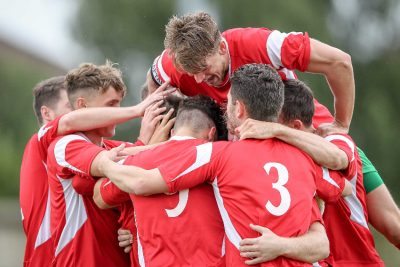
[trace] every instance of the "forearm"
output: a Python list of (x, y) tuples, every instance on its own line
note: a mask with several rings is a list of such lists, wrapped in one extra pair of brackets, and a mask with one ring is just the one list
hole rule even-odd
[(355, 84), (352, 64), (350, 56), (344, 52), (336, 48), (332, 47), (317, 40), (311, 38), (311, 49), (310, 62), (307, 71), (310, 72), (324, 74), (334, 96), (335, 117), (336, 121), (342, 126), (348, 128), (351, 121), (354, 107), (355, 95)]
[(321, 137), (315, 134), (311, 133), (290, 128), (283, 125), (276, 131), (276, 138), (297, 147), (305, 152), (316, 162), (322, 166), (334, 170), (340, 170), (346, 168), (348, 164), (348, 159), (346, 153), (333, 144)]
[(58, 128), (58, 134), (63, 135), (74, 132), (81, 131), (86, 131), (107, 126), (115, 124), (119, 124), (142, 115), (140, 109), (135, 106), (129, 107), (99, 107), (87, 108), (75, 110), (63, 116), (60, 120)]
[(319, 223), (314, 223), (310, 228), (309, 232), (299, 237), (286, 238), (282, 238), (281, 245), (283, 248), (283, 254), (282, 256), (293, 259), (310, 263), (313, 263), (323, 259), (329, 256), (329, 241), (326, 235), (324, 227)]

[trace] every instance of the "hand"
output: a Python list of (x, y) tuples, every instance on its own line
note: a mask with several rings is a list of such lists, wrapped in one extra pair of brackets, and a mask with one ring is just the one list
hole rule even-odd
[(272, 260), (283, 254), (281, 243), (281, 238), (273, 233), (272, 231), (267, 228), (261, 226), (250, 224), (250, 228), (260, 233), (262, 235), (256, 238), (251, 238), (243, 239), (240, 243), (239, 251), (241, 256), (249, 258), (251, 259), (244, 262), (248, 265), (253, 265)]
[(316, 131), (317, 134), (323, 137), (333, 134), (348, 134), (349, 130), (349, 128), (344, 126), (340, 123), (336, 121), (335, 121), (331, 123), (326, 123), (320, 124)]
[(277, 123), (269, 122), (255, 120), (253, 119), (246, 119), (246, 121), (240, 126), (235, 129), (235, 134), (239, 136), (240, 140), (252, 138), (259, 139), (266, 139), (275, 137), (277, 128), (277, 127), (281, 126)]
[(175, 118), (170, 119), (174, 111), (173, 107), (167, 112), (169, 113), (165, 114), (162, 120), (155, 130), (154, 133), (149, 142), (149, 144), (153, 144), (161, 142), (168, 140), (170, 133), (175, 121)]
[(125, 148), (125, 144), (123, 142), (120, 146), (113, 148), (109, 150), (105, 150), (98, 154), (98, 155), (92, 165), (96, 165), (99, 173), (96, 172), (95, 175), (99, 176), (97, 175), (105, 176), (105, 172), (110, 163), (114, 162), (118, 162), (126, 156), (121, 155), (121, 153), (124, 149)]
[(140, 103), (137, 106), (142, 117), (144, 113), (147, 107), (148, 107), (155, 102), (162, 100), (168, 95), (175, 91), (177, 89), (173, 87), (169, 87), (169, 80), (156, 89), (156, 90)]
[(133, 236), (129, 230), (123, 229), (119, 229), (118, 232), (118, 236), (119, 246), (123, 248), (125, 253), (129, 253), (131, 251), (132, 247), (133, 240)]
[(166, 110), (166, 107), (160, 107), (163, 102), (162, 100), (153, 104), (146, 109), (143, 117), (141, 123), (140, 133), (138, 139), (140, 140), (146, 145), (148, 144), (150, 140), (154, 133), (157, 124), (161, 121), (163, 117), (162, 113)]

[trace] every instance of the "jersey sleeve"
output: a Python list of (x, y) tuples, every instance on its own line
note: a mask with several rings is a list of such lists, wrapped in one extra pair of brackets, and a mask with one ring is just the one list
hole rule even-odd
[(179, 78), (181, 74), (182, 73), (179, 73), (175, 67), (172, 59), (168, 52), (168, 50), (164, 50), (161, 55), (155, 58), (152, 65), (150, 70), (151, 76), (154, 82), (160, 86), (162, 84), (167, 80), (170, 80), (170, 85), (175, 87), (179, 87)]
[(323, 167), (317, 165), (317, 173), (315, 181), (317, 190), (317, 194), (320, 198), (326, 202), (334, 202), (338, 200), (342, 195), (343, 189), (344, 191), (345, 182), (344, 178), (341, 172), (337, 171), (333, 171)]
[(130, 197), (129, 194), (121, 190), (107, 178), (102, 181), (100, 188), (100, 193), (102, 198), (105, 203), (111, 206), (116, 206), (121, 204), (127, 201), (130, 201)]
[(272, 64), (276, 69), (285, 68), (292, 70), (296, 69), (303, 72), (307, 69), (310, 61), (310, 39), (307, 33), (295, 32), (288, 33), (284, 33), (274, 30), (268, 35), (266, 46), (268, 55), (270, 59)]
[(161, 164), (158, 168), (171, 193), (190, 188), (205, 182), (212, 182), (215, 176), (213, 175), (215, 171), (214, 162), (218, 153), (212, 150), (219, 147), (214, 146), (213, 143), (205, 143), (189, 149), (189, 150), (177, 156), (168, 162)]
[(334, 144), (340, 149), (345, 152), (348, 158), (348, 163), (349, 161), (348, 167), (344, 170), (342, 170), (343, 175), (347, 178), (350, 179), (356, 175), (357, 170), (357, 166), (356, 153), (355, 151), (356, 147), (353, 141), (348, 135), (336, 134), (334, 135), (330, 135), (326, 137), (325, 138), (325, 139)]
[(47, 150), (50, 145), (57, 137), (59, 121), (63, 115), (61, 115), (52, 121), (48, 123), (40, 128), (37, 134), (38, 140), (43, 150), (47, 152)]
[(91, 177), (87, 176), (80, 176), (76, 175), (72, 180), (72, 185), (75, 190), (78, 194), (90, 197), (93, 197), (94, 188), (96, 181), (96, 180)]
[(56, 141), (54, 148), (54, 154), (57, 164), (57, 171), (59, 175), (73, 173), (82, 176), (90, 176), (90, 171), (91, 165), (97, 154), (104, 150), (104, 149), (90, 142), (83, 137), (79, 135), (68, 135), (63, 137)]

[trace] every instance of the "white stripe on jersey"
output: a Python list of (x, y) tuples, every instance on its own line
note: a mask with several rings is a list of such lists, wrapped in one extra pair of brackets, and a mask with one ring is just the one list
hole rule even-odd
[(323, 171), (323, 179), (330, 183), (331, 184), (338, 188), (340, 188), (338, 184), (330, 177), (329, 170), (327, 168), (323, 167), (321, 167)]
[(38, 140), (39, 142), (41, 138), (46, 134), (48, 130), (50, 130), (53, 126), (46, 127), (46, 125), (45, 125), (41, 127), (38, 132)]
[(188, 168), (172, 180), (170, 182), (174, 181), (184, 175), (210, 162), (212, 151), (212, 144), (211, 142), (196, 146), (196, 161)]
[(189, 189), (187, 189), (179, 191), (179, 201), (176, 207), (172, 209), (165, 209), (166, 213), (167, 213), (168, 217), (178, 217), (184, 210), (187, 204), (189, 195)]
[(330, 142), (334, 141), (332, 140), (337, 140), (344, 141), (350, 148), (352, 152), (352, 157), (351, 161), (353, 161), (355, 157), (354, 153), (355, 151), (355, 147), (354, 142), (353, 142), (349, 139), (346, 137), (342, 135), (328, 135), (330, 136), (326, 136), (325, 139)]
[(76, 192), (72, 185), (72, 179), (63, 179), (58, 176), (57, 177), (63, 187), (66, 209), (65, 217), (66, 221), (64, 228), (62, 230), (61, 236), (56, 248), (55, 255), (56, 256), (60, 253), (65, 246), (74, 238), (76, 234), (82, 226), (87, 220), (87, 215), (84, 203), (81, 195)]
[(66, 146), (67, 146), (69, 142), (76, 140), (83, 140), (87, 141), (84, 137), (77, 135), (68, 135), (63, 137), (59, 140), (57, 142), (54, 149), (55, 157), (56, 160), (58, 165), (65, 167), (78, 172), (83, 173), (83, 171), (82, 171), (68, 163), (65, 158)]
[(281, 68), (283, 69), (279, 69), (279, 72), (284, 73), (286, 77), (286, 79), (290, 80), (291, 79), (296, 79), (296, 75), (295, 75), (294, 71), (290, 70), (286, 68)]
[(350, 219), (355, 222), (361, 225), (367, 229), (369, 229), (368, 224), (365, 217), (363, 207), (360, 201), (357, 196), (356, 186), (357, 180), (357, 171), (355, 175), (350, 181), (350, 182), (352, 186), (352, 193), (351, 195), (344, 198), (351, 212)]
[(45, 214), (42, 220), (37, 236), (34, 247), (35, 249), (42, 244), (49, 240), (51, 236), (50, 221), (51, 204), (50, 197), (50, 189), (48, 192), (48, 196), (46, 206)]
[(278, 31), (274, 30), (275, 31), (272, 31), (268, 37), (266, 44), (266, 47), (267, 53), (270, 59), (272, 64), (275, 69), (279, 69), (283, 66), (281, 60), (281, 50), (283, 42), (287, 35), (286, 33), (282, 33)]
[(157, 64), (157, 67), (162, 79), (163, 79), (165, 83), (166, 80), (170, 80), (170, 78), (166, 73), (163, 68), (162, 63), (162, 59), (164, 55), (165, 52), (166, 54), (166, 50), (164, 50), (162, 54), (160, 55), (162, 56), (159, 56)]
[(218, 178), (216, 177), (212, 183), (214, 194), (217, 204), (219, 210), (222, 218), (225, 231), (225, 233), (231, 243), (238, 249), (239, 249), (239, 244), (242, 239), (237, 231), (234, 227), (232, 222), (224, 206), (222, 197), (220, 194), (218, 184)]
[[(145, 265), (144, 254), (142, 245), (140, 241), (139, 232), (137, 229), (136, 233), (137, 241), (137, 247), (139, 266), (144, 267)], [(136, 228), (138, 229), (138, 226), (136, 218), (136, 213), (134, 208), (134, 217)]]

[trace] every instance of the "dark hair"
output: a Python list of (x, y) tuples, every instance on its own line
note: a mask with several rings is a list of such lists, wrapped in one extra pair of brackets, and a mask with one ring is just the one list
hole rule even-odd
[(77, 92), (86, 91), (90, 92), (94, 91), (98, 91), (101, 93), (105, 93), (107, 89), (111, 86), (118, 92), (122, 92), (122, 96), (124, 96), (126, 92), (126, 87), (122, 79), (122, 75), (121, 71), (114, 66), (114, 64), (107, 60), (106, 64), (98, 66), (90, 63), (85, 63), (79, 66), (79, 67), (68, 72), (66, 76), (66, 85), (67, 89), (68, 97), (72, 105), (74, 105), (75, 99), (77, 96)]
[(165, 96), (164, 103), (161, 105), (167, 109), (161, 114), (166, 114), (172, 107), (174, 110), (170, 118), (171, 119), (176, 117), (181, 105), (184, 100), (183, 98), (175, 95), (170, 95), (166, 97)]
[(33, 90), (33, 108), (37, 119), (40, 125), (43, 124), (43, 119), (41, 113), (41, 106), (47, 106), (51, 108), (55, 108), (56, 104), (60, 99), (60, 90), (66, 90), (64, 84), (65, 76), (58, 76), (56, 77), (50, 78), (46, 80), (42, 81), (35, 86)]
[(284, 104), (281, 113), (280, 117), (284, 123), (288, 123), (296, 119), (300, 120), (307, 127), (311, 126), (312, 122), (312, 118), (314, 114), (314, 109), (313, 94), (311, 89), (303, 82), (299, 80), (288, 80), (284, 82), (285, 87), (285, 91)]
[(182, 101), (177, 115), (177, 119), (175, 123), (178, 128), (182, 124), (189, 122), (194, 126), (199, 125), (202, 127), (208, 122), (202, 121), (204, 118), (197, 117), (196, 114), (188, 114), (193, 111), (198, 111), (205, 115), (215, 126), (217, 131), (217, 140), (227, 140), (227, 130), (222, 110), (214, 100), (207, 96), (201, 95), (197, 95), (197, 96), (186, 98)]
[(278, 115), (283, 105), (284, 91), (284, 85), (277, 71), (269, 66), (264, 64), (247, 64), (242, 66), (234, 72), (231, 78), (231, 88), (230, 92), (233, 104), (237, 100), (238, 100), (243, 102), (250, 118), (263, 121), (277, 121)]
[(149, 92), (147, 82), (145, 82), (141, 87), (140, 91), (141, 97), (142, 102), (145, 98), (146, 99), (149, 94)]

